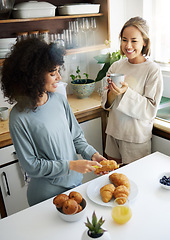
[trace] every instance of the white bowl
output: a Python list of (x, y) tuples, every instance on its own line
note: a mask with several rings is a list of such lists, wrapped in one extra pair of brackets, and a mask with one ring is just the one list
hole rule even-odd
[(71, 222), (75, 222), (80, 220), (84, 216), (86, 209), (86, 201), (84, 198), (80, 204), (82, 207), (83, 208), (81, 212), (75, 214), (69, 215), (63, 213), (62, 210), (62, 209), (57, 208), (57, 212), (60, 218), (64, 220), (64, 221)]
[(28, 2), (24, 2), (16, 4), (13, 9), (12, 13), (14, 18), (22, 18), (20, 19), (31, 18), (47, 17), (51, 17), (55, 16), (55, 12), (56, 6), (55, 6), (52, 4), (47, 2), (29, 1)]
[(16, 43), (16, 39), (18, 38), (1, 38), (0, 41), (0, 49), (6, 49), (4, 50), (9, 49), (13, 46), (11, 45), (14, 45)]
[(58, 6), (58, 10), (60, 15), (68, 15), (85, 14), (90, 14), (99, 13), (100, 5), (101, 4), (83, 4), (79, 3), (81, 4), (67, 4), (63, 6)]
[(161, 174), (159, 178), (159, 182), (162, 188), (164, 188), (170, 190), (170, 182), (169, 180), (169, 185), (167, 185), (163, 183), (160, 182), (163, 177), (166, 176), (168, 178), (170, 178), (170, 172), (165, 172)]

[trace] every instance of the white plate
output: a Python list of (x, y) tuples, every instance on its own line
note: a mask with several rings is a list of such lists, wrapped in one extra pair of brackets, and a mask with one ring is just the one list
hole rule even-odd
[[(91, 200), (96, 203), (100, 205), (109, 207), (113, 207), (114, 203), (114, 198), (110, 199), (112, 200), (107, 203), (104, 203), (100, 195), (100, 188), (107, 184), (111, 183), (107, 174), (104, 179), (104, 177), (99, 178), (94, 181), (93, 181), (90, 183), (89, 184), (86, 191), (87, 191), (87, 194), (90, 199)], [(129, 201), (134, 200), (136, 197), (138, 193), (138, 188), (136, 184), (132, 181), (129, 178), (130, 184), (130, 192), (128, 197)]]

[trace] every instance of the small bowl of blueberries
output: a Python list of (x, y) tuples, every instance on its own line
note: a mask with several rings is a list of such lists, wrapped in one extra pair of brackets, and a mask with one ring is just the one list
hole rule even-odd
[(166, 188), (164, 189), (169, 189), (170, 191), (170, 172), (166, 172), (164, 173), (160, 176), (159, 180), (161, 187)]

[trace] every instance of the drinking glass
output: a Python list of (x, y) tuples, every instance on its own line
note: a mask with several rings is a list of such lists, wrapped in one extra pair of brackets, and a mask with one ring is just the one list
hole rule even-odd
[(128, 199), (121, 197), (120, 198), (116, 198), (114, 202), (114, 206), (115, 205), (112, 210), (112, 217), (115, 222), (119, 224), (124, 224), (130, 220), (132, 216), (132, 213), (131, 208), (130, 208)]
[(96, 20), (93, 16), (91, 19), (90, 17), (90, 29), (92, 32), (92, 44), (96, 45), (94, 44), (96, 44), (95, 41), (95, 32), (97, 27)]

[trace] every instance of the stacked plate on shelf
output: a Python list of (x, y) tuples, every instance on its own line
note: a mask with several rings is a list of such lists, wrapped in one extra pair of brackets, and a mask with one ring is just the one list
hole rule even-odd
[(1, 38), (0, 41), (0, 58), (5, 58), (6, 55), (9, 51), (10, 53), (10, 50), (13, 44), (14, 45), (16, 42), (16, 38)]

